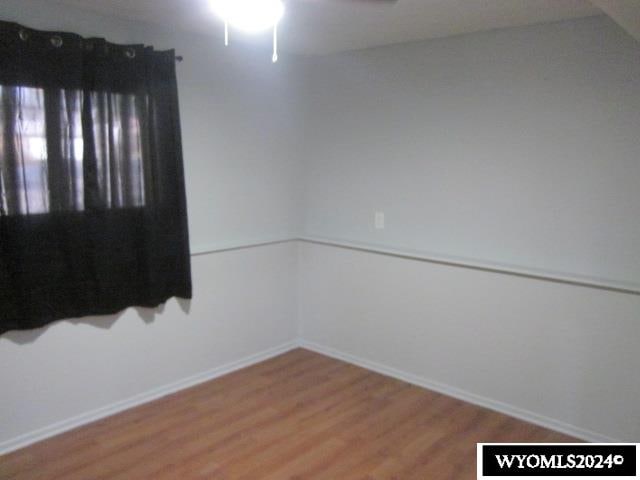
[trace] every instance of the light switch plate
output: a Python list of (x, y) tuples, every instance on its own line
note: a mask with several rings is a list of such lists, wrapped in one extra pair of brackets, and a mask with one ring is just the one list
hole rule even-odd
[(380, 211), (376, 212), (375, 213), (375, 220), (374, 218), (375, 227), (377, 230), (381, 230), (385, 228), (385, 216), (384, 212), (378, 212)]

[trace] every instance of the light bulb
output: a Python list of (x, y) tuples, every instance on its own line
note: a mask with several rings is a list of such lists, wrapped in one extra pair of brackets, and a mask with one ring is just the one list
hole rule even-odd
[(282, 17), (284, 13), (284, 6), (281, 0), (209, 0), (214, 12), (224, 21), (233, 27), (247, 33), (258, 33), (274, 27)]

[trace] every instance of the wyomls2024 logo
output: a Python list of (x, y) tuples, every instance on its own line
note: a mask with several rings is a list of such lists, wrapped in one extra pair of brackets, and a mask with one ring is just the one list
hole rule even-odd
[(576, 478), (605, 479), (609, 478), (626, 479), (640, 478), (640, 468), (638, 464), (640, 460), (640, 444), (478, 444), (478, 479), (499, 477), (503, 479), (527, 477), (531, 479), (537, 477), (548, 479), (569, 477)]

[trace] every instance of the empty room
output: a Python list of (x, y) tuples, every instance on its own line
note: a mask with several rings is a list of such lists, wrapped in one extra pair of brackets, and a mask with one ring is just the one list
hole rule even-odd
[(0, 5), (0, 480), (205, 480), (468, 480), (476, 478), (640, 478), (640, 0), (1, 0)]

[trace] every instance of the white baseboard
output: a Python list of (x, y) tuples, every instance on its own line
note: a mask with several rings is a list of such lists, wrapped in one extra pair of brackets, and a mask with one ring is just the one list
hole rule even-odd
[(591, 442), (601, 443), (618, 442), (618, 440), (510, 405), (474, 394), (451, 386), (427, 379), (321, 345), (303, 340), (296, 340), (186, 378), (170, 384), (59, 422), (0, 443), (0, 456), (65, 432), (182, 390), (264, 361), (297, 348), (302, 348), (359, 366), (363, 368), (477, 405), (556, 431)]
[(436, 392), (510, 416), (542, 427), (593, 443), (616, 443), (620, 441), (598, 433), (588, 430), (523, 409), (501, 402), (474, 394), (460, 389), (412, 374), (321, 345), (301, 339), (300, 347), (317, 353), (350, 363), (369, 370)]
[(187, 388), (206, 382), (282, 354), (299, 347), (299, 341), (292, 341), (284, 344), (244, 358), (183, 379), (178, 381), (135, 396), (53, 424), (43, 428), (27, 433), (0, 443), (0, 455), (6, 454), (54, 436), (126, 410), (152, 401)]

